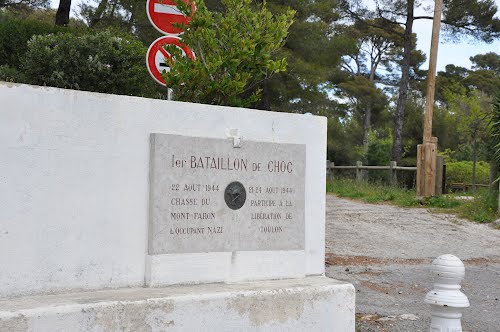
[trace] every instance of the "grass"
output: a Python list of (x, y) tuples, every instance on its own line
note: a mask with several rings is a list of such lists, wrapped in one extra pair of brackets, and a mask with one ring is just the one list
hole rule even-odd
[(328, 181), (326, 187), (327, 192), (333, 193), (340, 197), (354, 199), (363, 201), (367, 203), (385, 203), (395, 205), (401, 207), (422, 207), (431, 208), (436, 212), (441, 212), (452, 213), (462, 218), (477, 222), (484, 223), (492, 222), (498, 218), (497, 209), (497, 194), (489, 192), (488, 190), (482, 190), (474, 195), (474, 200), (461, 201), (454, 198), (455, 195), (440, 196), (421, 199), (417, 199), (415, 190), (411, 190), (389, 186), (381, 184), (365, 183), (358, 183), (352, 180), (344, 179), (336, 179), (333, 181)]
[(498, 198), (497, 193), (484, 189), (480, 191), (474, 196), (474, 200), (464, 202), (458, 209), (458, 214), (460, 217), (468, 219), (476, 222), (485, 223), (492, 222), (498, 218), (497, 210)]

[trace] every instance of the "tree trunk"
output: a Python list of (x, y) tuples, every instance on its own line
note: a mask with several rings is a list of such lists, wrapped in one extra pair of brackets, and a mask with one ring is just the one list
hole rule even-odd
[(393, 161), (400, 162), (402, 154), (403, 141), (403, 129), (405, 108), (408, 94), (409, 75), (411, 59), (412, 41), (412, 27), (414, 19), (414, 0), (407, 0), (407, 16), (404, 35), (404, 45), (403, 62), (401, 67), (402, 75), (399, 87), (399, 93), (396, 111), (394, 117), (394, 132), (393, 136), (392, 159)]
[(128, 22), (128, 30), (131, 34), (133, 32), (134, 24), (136, 20), (137, 10), (138, 7), (137, 2), (133, 2), (130, 9), (131, 14), (129, 19)]
[(476, 189), (476, 172), (477, 154), (477, 148), (476, 139), (474, 139), (473, 144), (473, 160), (472, 179), (472, 193), (475, 193)]
[(270, 103), (270, 97), (269, 92), (268, 79), (265, 79), (262, 84), (262, 109), (267, 110), (271, 110)]
[(367, 107), (365, 110), (364, 114), (363, 125), (363, 148), (365, 156), (368, 151), (369, 143), (369, 137), (371, 126), (371, 107)]
[(489, 162), (490, 166), (489, 185), (490, 192), (496, 190), (496, 186), (494, 183), (497, 178), (498, 170), (498, 166), (496, 162), (495, 161), (491, 161)]
[(114, 14), (117, 6), (117, 2), (113, 2), (111, 8), (110, 17), (113, 18), (114, 18)]
[[(365, 110), (364, 114), (363, 129), (363, 145), (365, 157), (368, 151), (369, 143), (369, 136), (371, 128), (371, 125), (372, 105), (369, 105)], [(374, 82), (375, 76), (376, 71), (378, 63), (377, 64), (373, 58), (371, 62), (369, 81)]]
[(92, 28), (102, 19), (102, 16), (107, 7), (108, 3), (108, 0), (102, 0), (99, 4), (96, 10), (92, 16), (89, 23), (89, 27)]
[(69, 24), (69, 20), (71, 4), (71, 0), (60, 0), (57, 12), (56, 13), (55, 21), (55, 25), (60, 26), (66, 26)]
[(372, 64), (370, 69), (370, 73), (369, 80), (372, 82), (374, 82), (376, 72), (378, 64), (373, 62), (375, 60), (372, 60)]

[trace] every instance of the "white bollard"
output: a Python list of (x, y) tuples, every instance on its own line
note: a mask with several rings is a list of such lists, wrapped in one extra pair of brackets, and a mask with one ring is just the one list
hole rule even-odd
[(437, 257), (432, 263), (432, 272), (436, 274), (437, 278), (432, 291), (428, 292), (425, 298), (425, 302), (431, 305), (431, 318), (430, 332), (462, 332), (461, 322), (462, 312), (462, 308), (470, 306), (467, 296), (460, 291), (460, 281), (464, 278), (465, 270), (463, 262), (457, 257), (453, 255), (447, 254)]

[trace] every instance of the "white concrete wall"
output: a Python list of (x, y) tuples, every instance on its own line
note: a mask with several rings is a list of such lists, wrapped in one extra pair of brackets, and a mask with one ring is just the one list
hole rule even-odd
[[(92, 289), (139, 286), (144, 284), (146, 267), (149, 187), (149, 136), (151, 132), (219, 138), (226, 138), (229, 128), (238, 128), (243, 139), (260, 141), (307, 144), (305, 221), (306, 225), (306, 248), (300, 264), (304, 275), (320, 275), (324, 273), (324, 245), (325, 189), (326, 119), (321, 117), (298, 115), (138, 98), (14, 84), (0, 82), (0, 296), (53, 292), (69, 289)], [(179, 258), (178, 263), (186, 265), (185, 260)], [(253, 279), (252, 274), (245, 277), (239, 279)], [(262, 277), (263, 271), (259, 271), (257, 277)]]

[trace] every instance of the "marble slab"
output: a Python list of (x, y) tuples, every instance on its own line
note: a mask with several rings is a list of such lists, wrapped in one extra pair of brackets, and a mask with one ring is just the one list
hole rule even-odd
[(237, 148), (232, 139), (218, 139), (153, 133), (151, 137), (149, 250), (150, 255), (176, 253), (271, 250), (304, 250), (305, 234), (304, 214), (306, 149), (305, 145), (262, 142), (242, 140)]

